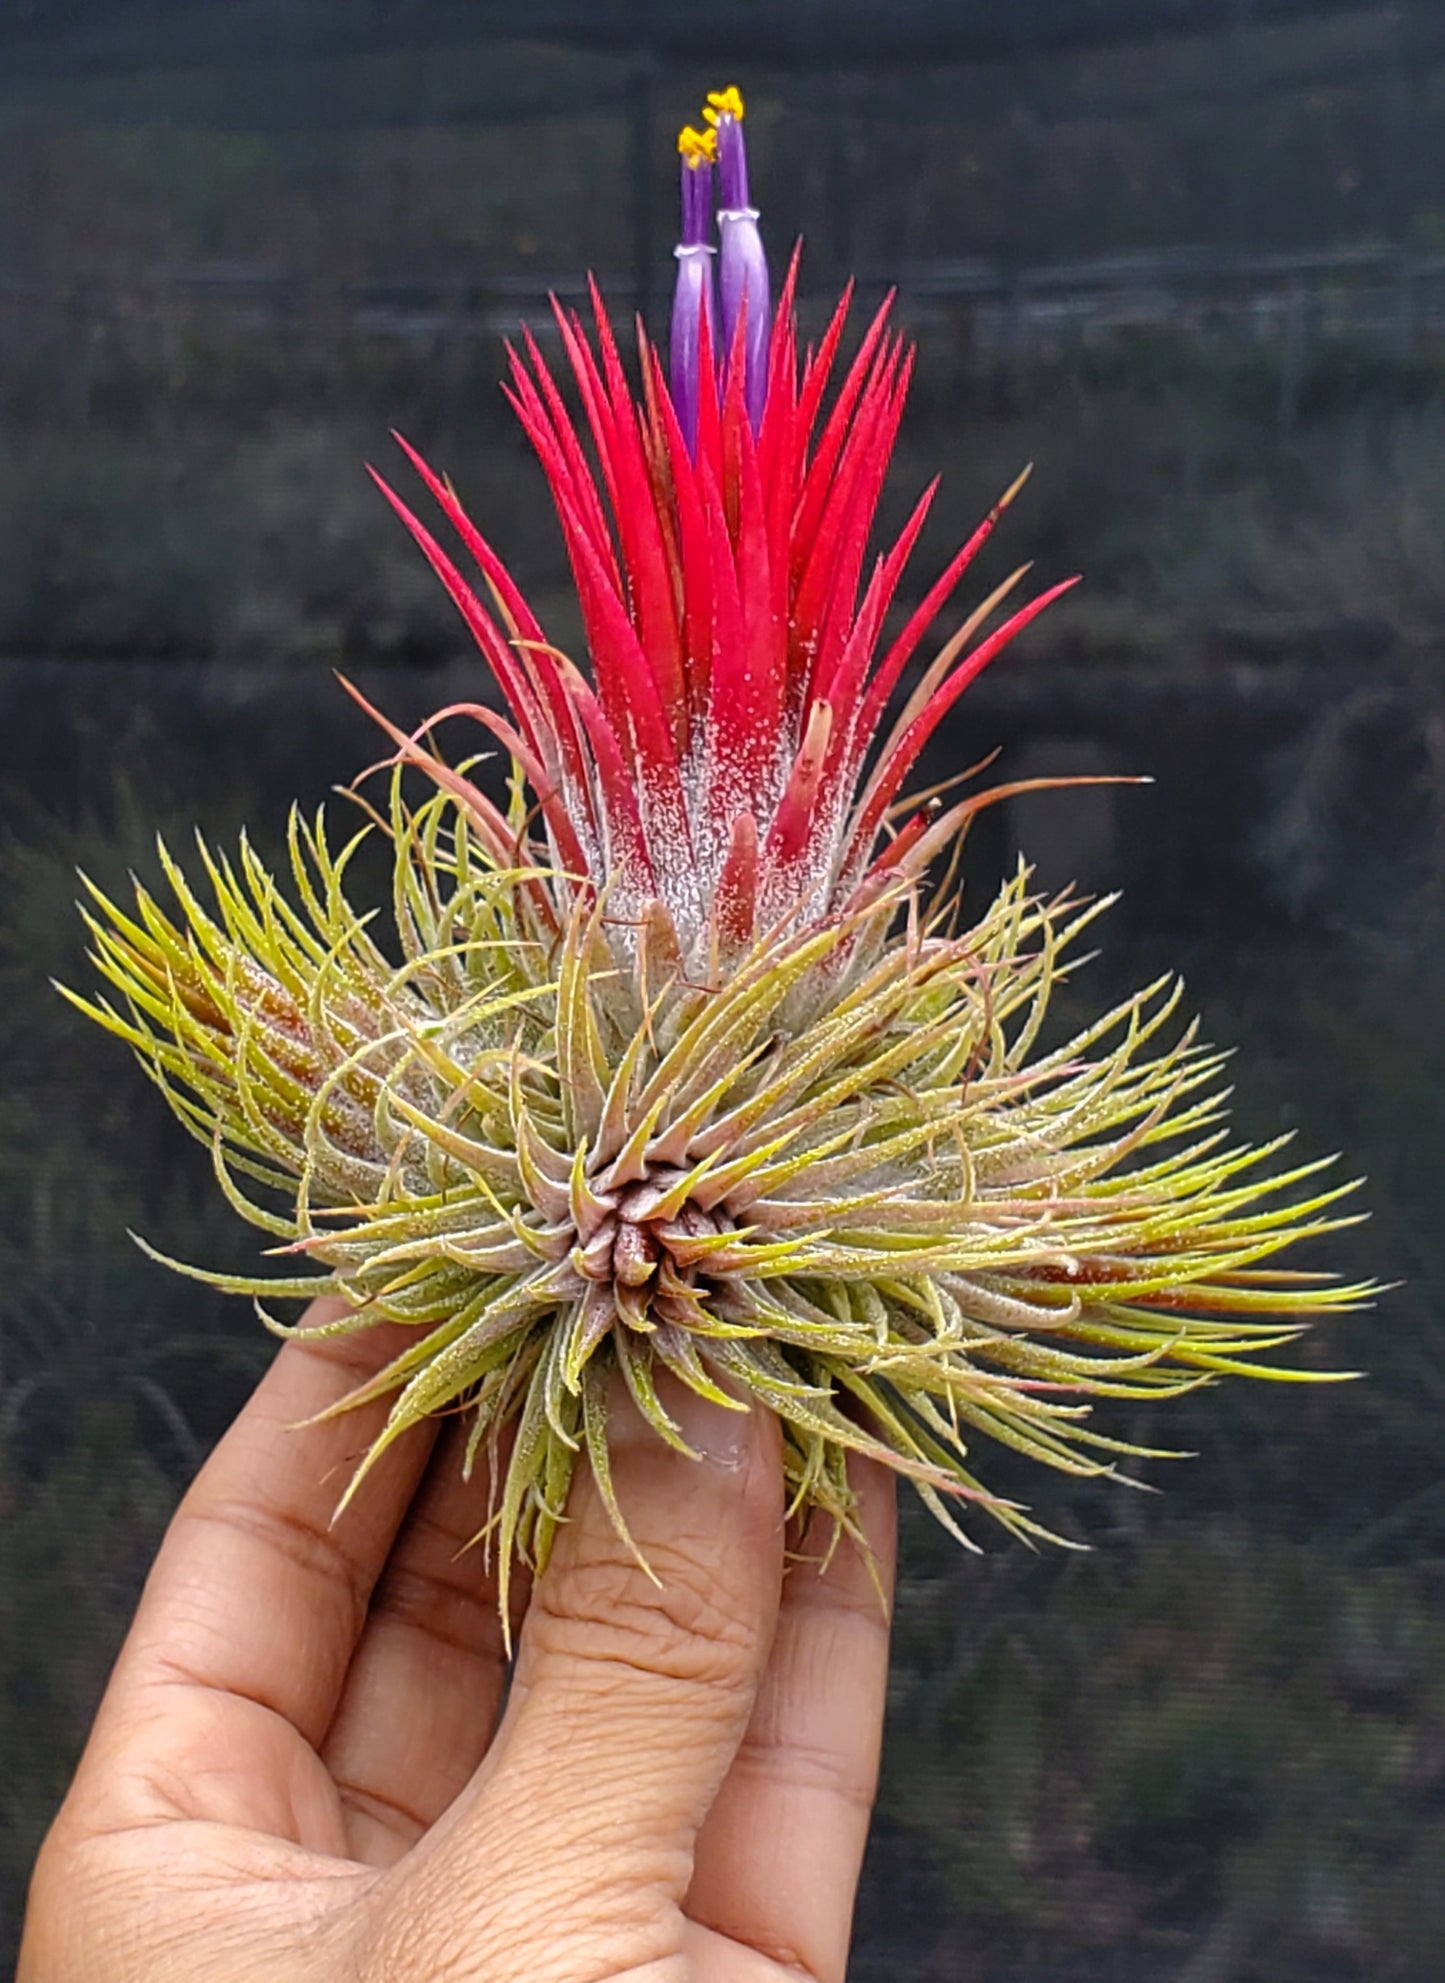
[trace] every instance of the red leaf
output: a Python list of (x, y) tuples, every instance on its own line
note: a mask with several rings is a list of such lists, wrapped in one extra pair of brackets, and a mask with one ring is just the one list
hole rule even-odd
[(968, 655), (940, 685), (876, 770), (859, 806), (850, 841), (849, 856), (871, 846), (886, 811), (907, 774), (937, 726), (962, 693), (1003, 647), (1053, 602), (1079, 582), (1074, 576), (1051, 587), (1028, 603)]
[(543, 753), (549, 732), (541, 721), (530, 687), (520, 672), (506, 640), (451, 561), (425, 527), (375, 469), (368, 466), (368, 473), (411, 533), (446, 588), (493, 669), (494, 674), (534, 750)]
[(726, 953), (735, 954), (752, 944), (755, 929), (758, 870), (758, 840), (755, 817), (750, 811), (744, 811), (733, 820), (726, 855), (714, 898), (713, 921), (720, 948)]

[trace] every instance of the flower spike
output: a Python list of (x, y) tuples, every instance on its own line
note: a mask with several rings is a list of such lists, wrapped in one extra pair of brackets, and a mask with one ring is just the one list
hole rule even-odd
[(742, 337), (745, 405), (755, 434), (760, 424), (767, 393), (770, 316), (768, 267), (758, 224), (760, 212), (750, 204), (746, 148), (743, 128), (744, 106), (740, 91), (733, 87), (709, 94), (703, 116), (715, 133), (720, 197), (718, 221), (720, 239), (721, 353), (730, 354), (735, 338)]
[(699, 396), (703, 388), (704, 366), (710, 375), (705, 346), (716, 347), (713, 260), (716, 251), (708, 239), (711, 220), (713, 166), (718, 142), (711, 128), (701, 132), (688, 125), (679, 133), (678, 146), (681, 162), (681, 232), (675, 255), (677, 262), (670, 342), (670, 383), (673, 402), (690, 456), (696, 453)]
[[(739, 92), (720, 91), (680, 141), (683, 218), (667, 363), (641, 329), (634, 382), (594, 287), (590, 321), (555, 304), (558, 365), (524, 333), (506, 389), (549, 485), (581, 608), (586, 657), (562, 654), (445, 478), (400, 444), (458, 547), (455, 555), (384, 481), (383, 490), (455, 604), (503, 706), (462, 698), (411, 732), (374, 713), (394, 749), (389, 809), (370, 813), (394, 857), (390, 932), (356, 910), (324, 820), (292, 819), (286, 888), (243, 842), (231, 861), (201, 846), (213, 910), (163, 849), (171, 906), (140, 888), (132, 911), (94, 890), (86, 917), (102, 992), (72, 1002), (130, 1046), (212, 1161), (227, 1201), (268, 1235), (278, 1274), (200, 1277), (261, 1300), (340, 1296), (333, 1335), (399, 1323), (406, 1346), (334, 1410), (387, 1396), (390, 1414), (343, 1497), (410, 1425), (453, 1410), (471, 1419), (466, 1469), (485, 1446), (495, 1486), (476, 1528), (499, 1549), (503, 1602), (513, 1558), (544, 1564), (576, 1465), (589, 1466), (623, 1542), (629, 1541), (609, 1459), (608, 1399), (618, 1378), (661, 1439), (682, 1446), (657, 1378), (780, 1418), (787, 1506), (859, 1535), (849, 1453), (892, 1465), (957, 1536), (982, 1515), (1027, 1538), (1048, 1531), (983, 1483), (974, 1447), (993, 1439), (1071, 1476), (1112, 1475), (1159, 1452), (1093, 1427), (1095, 1402), (1163, 1400), (1226, 1376), (1319, 1377), (1273, 1360), (1312, 1318), (1359, 1306), (1373, 1291), (1276, 1264), (1284, 1249), (1350, 1222), (1321, 1165), (1226, 1140), (1221, 1057), (1176, 1023), (1178, 988), (1153, 985), (1054, 1047), (1040, 1045), (1055, 992), (1102, 904), (1039, 896), (1023, 867), (961, 935), (950, 867), (930, 902), (929, 865), (952, 861), (982, 807), (1068, 780), (1031, 779), (957, 794), (990, 760), (911, 799), (903, 789), (957, 698), (1073, 580), (1015, 601), (1024, 566), (965, 614), (910, 682), (914, 657), (1023, 483), (1020, 477), (889, 634), (936, 485), (926, 488), (894, 540), (876, 543), (877, 511), (914, 364), (885, 300), (845, 364), (846, 291), (816, 348), (799, 350), (794, 256), (774, 311), (748, 183)], [(506, 806), (441, 751), (439, 725), (470, 722), (514, 762)], [(715, 172), (720, 184), (720, 303), (708, 239)]]

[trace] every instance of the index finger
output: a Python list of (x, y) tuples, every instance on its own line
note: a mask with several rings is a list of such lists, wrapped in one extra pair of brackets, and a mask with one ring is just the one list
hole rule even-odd
[[(298, 1338), (287, 1343), (186, 1494), (166, 1534), (106, 1696), (98, 1728), (123, 1719), (164, 1739), (165, 1719), (142, 1711), (165, 1688), (200, 1689), (243, 1710), (269, 1709), (315, 1749), (325, 1735), (365, 1618), (370, 1596), (426, 1462), (433, 1430), (421, 1427), (399, 1440), (378, 1462), (356, 1500), (333, 1527), (334, 1510), (351, 1472), (386, 1420), (385, 1399), (303, 1430), (297, 1423), (326, 1410), (385, 1365), (411, 1338), (410, 1331), (387, 1324), (355, 1336)], [(303, 1324), (321, 1324), (345, 1311), (335, 1302), (314, 1304)]]

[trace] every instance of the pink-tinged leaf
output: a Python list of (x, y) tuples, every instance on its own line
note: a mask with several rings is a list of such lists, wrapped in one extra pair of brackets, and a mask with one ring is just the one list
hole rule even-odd
[(599, 529), (588, 523), (588, 515), (597, 502), (595, 487), (585, 473), (580, 489), (528, 375), (519, 369), (514, 384), (501, 388), (533, 447), (544, 472), (563, 531), (569, 535), (569, 555), (572, 551), (571, 532), (583, 538), (614, 593), (621, 599), (625, 596), (616, 550), (604, 523)]
[[(1026, 563), (1007, 576), (986, 598), (977, 605), (934, 657), (908, 696), (883, 745), (879, 757), (886, 757), (942, 683), (974, 637), (1033, 567)], [(855, 775), (864, 754), (862, 742), (855, 742), (852, 766)]]
[(565, 312), (553, 297), (553, 311), (589, 426), (607, 494), (615, 517), (618, 500), (613, 464), (615, 437), (611, 412), (604, 386), (580, 318), (575, 312)]
[(678, 736), (678, 752), (685, 762), (691, 746), (693, 724), (691, 663), (688, 644), (684, 573), (677, 515), (678, 495), (664, 428), (663, 404), (677, 415), (663, 377), (660, 356), (654, 351), (639, 320), (637, 328), (639, 364), (644, 397), (639, 412), (642, 451), (653, 508), (660, 532), (676, 632), (678, 658), (685, 692), (683, 713)]
[(724, 368), (721, 398), (721, 433), (723, 472), (721, 489), (729, 534), (736, 540), (739, 528), (740, 484), (743, 430), (752, 440), (752, 429), (746, 406), (746, 344), (748, 299), (745, 293), (740, 301), (731, 348)]
[(819, 683), (817, 692), (828, 696), (840, 716), (831, 750), (842, 786), (852, 782), (872, 735), (862, 728), (859, 701), (872, 660), (877, 636), (937, 492), (940, 480), (936, 476), (923, 492), (903, 528), (876, 571), (858, 616), (876, 615), (861, 639), (857, 621), (849, 633), (846, 648), (830, 681)]
[(509, 350), (515, 391), (524, 401), (532, 418), (527, 431), (537, 447), (539, 430), (550, 444), (546, 456), (538, 446), (550, 484), (563, 469), (573, 501), (620, 592), (621, 580), (614, 540), (594, 477), (569, 412), (544, 357), (529, 329), (523, 332), (532, 372), (528, 373), (515, 352)]
[(724, 961), (747, 949), (752, 944), (755, 928), (758, 878), (758, 837), (755, 817), (749, 810), (736, 816), (732, 823), (727, 850), (714, 897), (713, 918), (717, 942)]
[(770, 333), (767, 395), (757, 437), (760, 470), (765, 486), (771, 489), (773, 477), (791, 450), (791, 434), (797, 399), (794, 302), (801, 245), (794, 248), (783, 282)]
[[(704, 839), (712, 840), (719, 825), (723, 830), (734, 813), (748, 806), (751, 794), (749, 772), (757, 755), (747, 734), (749, 721), (745, 626), (736, 564), (718, 489), (699, 451), (699, 476), (702, 513), (709, 540), (713, 637), (701, 801), (704, 815), (711, 829)], [(741, 734), (745, 746), (740, 752), (736, 738)]]
[(712, 326), (705, 316), (700, 327), (700, 354), (701, 380), (698, 419), (697, 449), (695, 459), (697, 480), (700, 489), (708, 476), (721, 492), (724, 476), (720, 403), (716, 387), (716, 370)]
[(859, 694), (874, 649), (887, 600), (887, 565), (879, 559), (849, 636), (830, 679), (817, 683), (817, 696), (827, 699), (837, 714), (829, 755), (829, 770), (838, 774), (847, 761)]
[(686, 731), (686, 698), (682, 668), (682, 646), (670, 574), (630, 392), (609, 319), (595, 280), (588, 279), (603, 359), (603, 383), (611, 416), (611, 479), (612, 517), (622, 544), (622, 572), (626, 581), (626, 601), (638, 638), (679, 745)]
[(798, 404), (797, 423), (805, 443), (811, 439), (824, 392), (829, 381), (854, 294), (854, 281), (849, 278), (816, 353), (810, 351), (804, 369)]
[(686, 810), (670, 721), (660, 702), (656, 682), (644, 656), (630, 618), (610, 586), (583, 532), (568, 533), (574, 570), (602, 705), (617, 737), (627, 739), (634, 761), (645, 817), (654, 810), (678, 839), (678, 856), (687, 855)]
[(532, 692), (501, 632), (437, 541), (373, 467), (367, 471), (415, 540), (441, 580), (488, 661), (499, 684), (535, 753), (542, 755), (549, 732), (538, 711)]
[(590, 825), (595, 826), (584, 756), (574, 713), (559, 682), (542, 629), (500, 557), (472, 523), (452, 491), (401, 434), (392, 434), (476, 561), (508, 619), (519, 648), (519, 660), (539, 700), (545, 702), (566, 773), (568, 794), (582, 804)]
[(464, 716), (489, 729), (506, 748), (531, 785), (565, 869), (580, 880), (592, 874), (593, 864), (587, 857), (557, 785), (548, 776), (543, 766), (513, 727), (482, 703), (460, 702), (446, 706), (431, 716), (408, 740), (416, 746), (441, 723), (455, 716)]
[(902, 782), (940, 722), (966, 688), (1016, 635), (1040, 615), (1048, 606), (1079, 583), (1077, 575), (1052, 586), (1022, 608), (967, 656), (935, 691), (928, 702), (876, 768), (858, 809), (850, 840), (849, 858), (870, 848), (884, 817)]
[(594, 755), (607, 840), (603, 873), (597, 877), (599, 884), (619, 865), (648, 892), (655, 892), (656, 884), (635, 783), (635, 766), (628, 763), (618, 739), (590, 683), (566, 656), (552, 650), (565, 686), (577, 710)]
[(813, 706), (782, 798), (763, 846), (762, 866), (765, 873), (774, 872), (787, 879), (803, 866), (816, 841), (815, 818), (834, 722), (834, 712), (827, 701), (817, 701)]
[(870, 736), (875, 732), (891, 694), (919, 642), (995, 528), (1000, 517), (1019, 493), (1030, 471), (1026, 468), (988, 513), (924, 597), (884, 657), (870, 685), (860, 720), (860, 735)]
[(680, 635), (672, 583), (631, 394), (600, 294), (593, 281), (590, 285), (611, 419), (611, 487), (615, 521), (623, 549), (623, 569), (627, 587), (627, 601), (640, 645), (680, 749), (685, 741), (686, 701)]
[(546, 475), (555, 508), (575, 566), (579, 544), (585, 544), (589, 562), (596, 570), (625, 609), (629, 598), (625, 576), (612, 535), (604, 519), (590, 524), (589, 516), (602, 518), (600, 499), (584, 461), (580, 486), (527, 374), (519, 373), (516, 388), (504, 386), (503, 390), (531, 442)]
[(796, 596), (794, 625), (815, 630), (809, 688), (814, 693), (823, 693), (853, 620), (860, 571), (897, 430), (908, 373), (898, 348), (880, 350), (874, 374), (865, 390), (819, 528), (818, 537)]
[(499, 555), (476, 528), (456, 497), (452, 487), (434, 472), (424, 458), (400, 432), (392, 429), (392, 436), (462, 539), (468, 551), (500, 594), (521, 635), (527, 639), (540, 641), (545, 637), (529, 606)]
[(868, 869), (864, 879), (864, 885), (886, 878), (902, 869), (909, 855), (923, 839), (932, 823), (938, 819), (940, 811), (938, 802), (920, 808), (911, 816)]
[(754, 441), (748, 418), (739, 400), (734, 413), (739, 492), (735, 553), (744, 622), (751, 720), (761, 738), (773, 738), (774, 761), (781, 746), (781, 732), (784, 712), (786, 628), (776, 611), (777, 596), (773, 583), (764, 490), (760, 479)]
[(633, 622), (637, 631), (639, 648), (653, 678), (679, 754), (685, 749), (687, 698), (681, 634), (670, 566), (643, 452), (634, 430), (619, 450), (618, 479), (623, 491), (625, 559)]
[[(769, 552), (774, 588), (774, 610), (782, 627), (787, 630), (791, 579), (790, 536), (798, 497), (806, 436), (799, 423), (795, 319), (793, 305), (800, 250), (795, 246), (786, 275), (771, 338), (768, 397), (758, 438), (759, 474), (767, 499)], [(792, 715), (796, 715), (801, 693), (792, 666), (784, 698)]]
[(670, 535), (675, 498), (671, 466), (663, 436), (661, 402), (671, 397), (666, 385), (660, 352), (656, 351), (640, 318), (636, 322), (637, 354), (643, 396), (637, 411), (642, 450), (647, 466), (659, 523), (669, 544), (669, 570), (677, 598), (681, 591), (675, 534)]
[[(862, 671), (855, 678), (850, 670), (848, 694), (830, 684), (827, 690), (846, 721), (846, 734), (840, 729), (837, 743), (843, 775), (852, 779), (868, 748), (875, 731), (865, 728), (863, 703), (859, 700), (865, 693), (864, 685), (877, 636), (937, 492), (940, 480), (936, 476), (923, 492), (901, 532), (882, 561), (878, 579), (877, 607), (878, 621), (870, 640)], [(839, 675), (845, 664), (840, 662)]]
[[(491, 859), (502, 869), (510, 868), (528, 857), (510, 823), (490, 799), (469, 780), (417, 744), (376, 709), (353, 684), (339, 675), (342, 687), (395, 743), (399, 760), (419, 767), (441, 788), (456, 798), (476, 822), (478, 836)], [(554, 930), (558, 927), (555, 911), (545, 886), (539, 881), (527, 884), (528, 896), (546, 924)]]
[[(713, 845), (734, 814), (772, 796), (780, 753), (782, 712), (780, 671), (771, 665), (775, 646), (768, 610), (769, 593), (765, 540), (749, 537), (735, 555), (715, 487), (705, 478), (702, 499), (712, 550), (714, 644), (701, 802), (707, 826), (704, 842)], [(742, 457), (755, 475), (749, 447)]]
[[(874, 882), (901, 873), (920, 873), (940, 854), (950, 850), (976, 815), (1003, 801), (1035, 793), (1089, 786), (1139, 785), (1152, 783), (1151, 778), (1126, 775), (1082, 775), (1035, 778), (1010, 782), (987, 789), (942, 812), (937, 806), (917, 813), (866, 871), (861, 885), (864, 889)], [(855, 898), (849, 902), (850, 909), (859, 906)]]

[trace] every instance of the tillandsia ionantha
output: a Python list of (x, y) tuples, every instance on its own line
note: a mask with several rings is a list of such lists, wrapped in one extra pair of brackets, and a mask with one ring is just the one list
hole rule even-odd
[[(902, 796), (922, 751), (967, 685), (1070, 581), (998, 617), (1022, 570), (971, 610), (914, 679), (912, 659), (1019, 486), (1009, 490), (909, 613), (889, 618), (935, 487), (870, 563), (867, 550), (914, 359), (883, 304), (843, 363), (848, 292), (816, 344), (799, 353), (793, 257), (775, 304), (748, 182), (741, 97), (726, 90), (680, 138), (682, 215), (668, 365), (640, 327), (634, 389), (595, 287), (591, 322), (554, 303), (554, 330), (583, 422), (530, 332), (512, 354), (508, 395), (548, 477), (580, 601), (590, 668), (558, 651), (446, 480), (400, 445), (482, 580), (479, 590), (396, 493), (376, 478), (456, 604), (501, 695), (448, 708), (410, 736), (378, 716), (393, 744), (389, 801), (339, 847), (323, 818), (291, 817), (289, 890), (243, 840), (230, 858), (200, 845), (209, 904), (161, 848), (175, 909), (140, 887), (129, 911), (92, 888), (93, 959), (119, 998), (74, 1001), (127, 1043), (212, 1158), (222, 1191), (288, 1257), (278, 1277), (201, 1276), (258, 1301), (341, 1296), (331, 1334), (405, 1324), (408, 1345), (337, 1409), (390, 1396), (389, 1415), (342, 1500), (395, 1438), (432, 1413), (468, 1413), (467, 1469), (485, 1452), (492, 1486), (477, 1521), (502, 1563), (543, 1563), (581, 1460), (628, 1538), (608, 1464), (608, 1408), (620, 1382), (661, 1439), (686, 1449), (659, 1375), (728, 1407), (765, 1406), (781, 1419), (789, 1506), (856, 1535), (848, 1455), (885, 1460), (963, 1540), (977, 1512), (1026, 1537), (1046, 1531), (974, 1474), (974, 1444), (989, 1438), (1074, 1475), (1109, 1474), (1145, 1449), (1093, 1429), (1092, 1400), (1168, 1398), (1228, 1374), (1305, 1375), (1259, 1358), (1369, 1291), (1274, 1264), (1282, 1248), (1344, 1222), (1319, 1162), (1272, 1168), (1279, 1145), (1239, 1147), (1221, 1126), (1221, 1058), (1176, 1024), (1178, 986), (1157, 983), (1054, 1046), (1044, 1032), (1050, 997), (1102, 903), (1039, 894), (1022, 868), (969, 927), (951, 882), (961, 841), (979, 808), (1039, 783)], [(504, 804), (435, 746), (434, 725), (459, 716), (491, 733), (514, 766)], [(379, 830), (395, 853), (390, 936), (352, 906), (346, 876), (360, 840)]]

